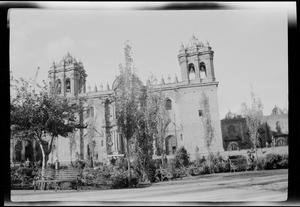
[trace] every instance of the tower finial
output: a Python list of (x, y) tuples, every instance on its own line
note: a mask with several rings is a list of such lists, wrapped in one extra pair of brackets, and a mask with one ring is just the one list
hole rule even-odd
[(171, 78), (169, 74), (168, 77), (168, 83), (171, 83)]
[(165, 84), (165, 82), (163, 77), (162, 75), (161, 84)]
[(107, 90), (111, 90), (110, 89), (108, 82), (107, 83)]
[(176, 74), (175, 73), (174, 83), (178, 83), (179, 82)]

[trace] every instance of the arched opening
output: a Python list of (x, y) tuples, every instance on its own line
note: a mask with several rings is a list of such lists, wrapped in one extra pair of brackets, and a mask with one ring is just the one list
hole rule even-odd
[(227, 148), (229, 152), (230, 151), (234, 151), (239, 149), (237, 148), (239, 148), (237, 143), (235, 142), (230, 142)]
[(257, 148), (262, 148), (263, 147), (262, 140), (260, 137), (257, 139)]
[(172, 108), (172, 101), (169, 99), (167, 99), (165, 103), (165, 109), (167, 110), (171, 110)]
[(203, 79), (207, 77), (206, 70), (206, 68), (205, 63), (201, 62), (200, 65), (200, 78)]
[(61, 94), (61, 80), (59, 79), (57, 80), (56, 81), (56, 87), (55, 85), (56, 92), (57, 94)]
[(66, 92), (71, 92), (71, 85), (70, 78), (67, 78), (65, 82), (66, 86)]
[(176, 138), (172, 135), (168, 136), (165, 140), (166, 151), (166, 155), (175, 154), (176, 152), (177, 146), (177, 142)]
[(22, 149), (22, 143), (19, 139), (16, 143), (15, 148), (15, 161), (18, 162), (22, 161), (21, 153)]
[(276, 141), (276, 146), (285, 146), (286, 144), (285, 138), (281, 137), (279, 137)]
[(28, 160), (32, 160), (30, 161), (34, 160), (33, 153), (33, 149), (32, 142), (31, 142), (27, 140), (25, 142), (25, 160), (30, 159)]
[(188, 66), (188, 74), (189, 80), (195, 79), (196, 75), (195, 74), (195, 68), (193, 63), (190, 63)]
[(91, 145), (87, 144), (87, 158), (89, 159), (91, 157), (91, 153), (90, 146)]
[(279, 121), (277, 121), (276, 124), (276, 131), (279, 133), (281, 133), (281, 125)]

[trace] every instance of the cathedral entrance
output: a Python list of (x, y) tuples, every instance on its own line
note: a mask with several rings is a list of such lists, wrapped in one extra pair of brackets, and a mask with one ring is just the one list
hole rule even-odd
[(171, 135), (167, 137), (165, 141), (166, 151), (166, 155), (175, 154), (177, 147), (177, 142), (176, 138), (172, 135)]

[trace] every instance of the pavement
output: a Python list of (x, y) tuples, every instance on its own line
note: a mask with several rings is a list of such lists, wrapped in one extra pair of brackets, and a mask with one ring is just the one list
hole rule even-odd
[(190, 204), (194, 202), (262, 202), (268, 203), (287, 201), (288, 173), (287, 169), (280, 170), (271, 170), (243, 172), (221, 173), (188, 177), (182, 179), (171, 181), (167, 181), (150, 184), (141, 184), (138, 188), (122, 189), (100, 190), (61, 190), (56, 192), (51, 190), (45, 191), (21, 190), (11, 190), (11, 199), (12, 203), (6, 203), (6, 205), (21, 205), (30, 201), (29, 205), (40, 203), (45, 204), (45, 203), (53, 205), (144, 205), (179, 205), (183, 202)]

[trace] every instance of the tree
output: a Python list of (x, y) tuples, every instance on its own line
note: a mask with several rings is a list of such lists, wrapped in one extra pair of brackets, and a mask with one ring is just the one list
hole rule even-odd
[(203, 125), (205, 129), (205, 138), (204, 136), (205, 147), (207, 148), (209, 155), (211, 151), (211, 146), (213, 141), (214, 133), (214, 129), (212, 125), (211, 116), (209, 108), (209, 100), (205, 92), (202, 92), (201, 96), (202, 96), (203, 113), (203, 117), (202, 119)]
[(79, 107), (77, 102), (71, 101), (65, 98), (57, 98), (49, 93), (48, 87), (44, 80), (44, 86), (40, 86), (39, 84), (34, 84), (21, 78), (20, 80), (16, 80), (11, 86), (12, 93), (10, 114), (11, 122), (11, 126), (13, 126), (16, 133), (23, 139), (36, 140), (40, 147), (42, 154), (42, 169), (46, 169), (49, 154), (51, 153), (54, 138), (59, 136), (66, 137), (76, 129), (79, 125), (76, 118), (76, 114)]
[[(214, 140), (213, 141), (214, 135), (214, 129), (212, 125), (211, 116), (209, 106), (209, 100), (205, 92), (202, 92), (201, 96), (203, 111), (203, 115), (202, 122), (205, 129), (204, 144), (208, 152), (208, 162), (212, 163), (212, 160), (211, 160), (213, 156), (211, 154), (211, 146)], [(209, 164), (209, 169), (211, 172), (211, 164)]]
[(171, 121), (168, 111), (165, 108), (165, 97), (162, 91), (162, 88), (158, 89), (154, 89), (154, 82), (156, 82), (156, 78), (152, 75), (151, 75), (148, 80), (147, 87), (146, 106), (147, 104), (147, 116), (148, 124), (150, 124), (150, 128), (153, 133), (152, 136), (154, 137), (155, 145), (157, 151), (156, 154), (161, 154), (162, 156), (162, 163), (164, 162), (163, 157), (164, 159), (165, 153), (165, 136), (167, 128)]
[(133, 64), (132, 54), (131, 50), (132, 48), (126, 40), (124, 49), (125, 59), (125, 67), (123, 67), (121, 63), (119, 67), (120, 69), (120, 75), (118, 79), (116, 93), (116, 113), (118, 129), (122, 136), (126, 141), (127, 150), (128, 172), (129, 174), (128, 179), (129, 187), (131, 184), (131, 179), (130, 150), (130, 142), (135, 134), (137, 130), (138, 126), (138, 122), (139, 110), (141, 105), (140, 100), (142, 92), (142, 83), (136, 74)]
[(262, 109), (263, 111), (263, 106), (261, 101), (259, 97), (257, 97), (253, 90), (251, 85), (251, 104), (249, 107), (246, 103), (242, 103), (242, 113), (246, 121), (246, 124), (249, 130), (249, 138), (253, 146), (256, 153), (256, 160), (258, 160), (257, 147), (259, 135), (259, 129), (262, 123), (263, 114)]

